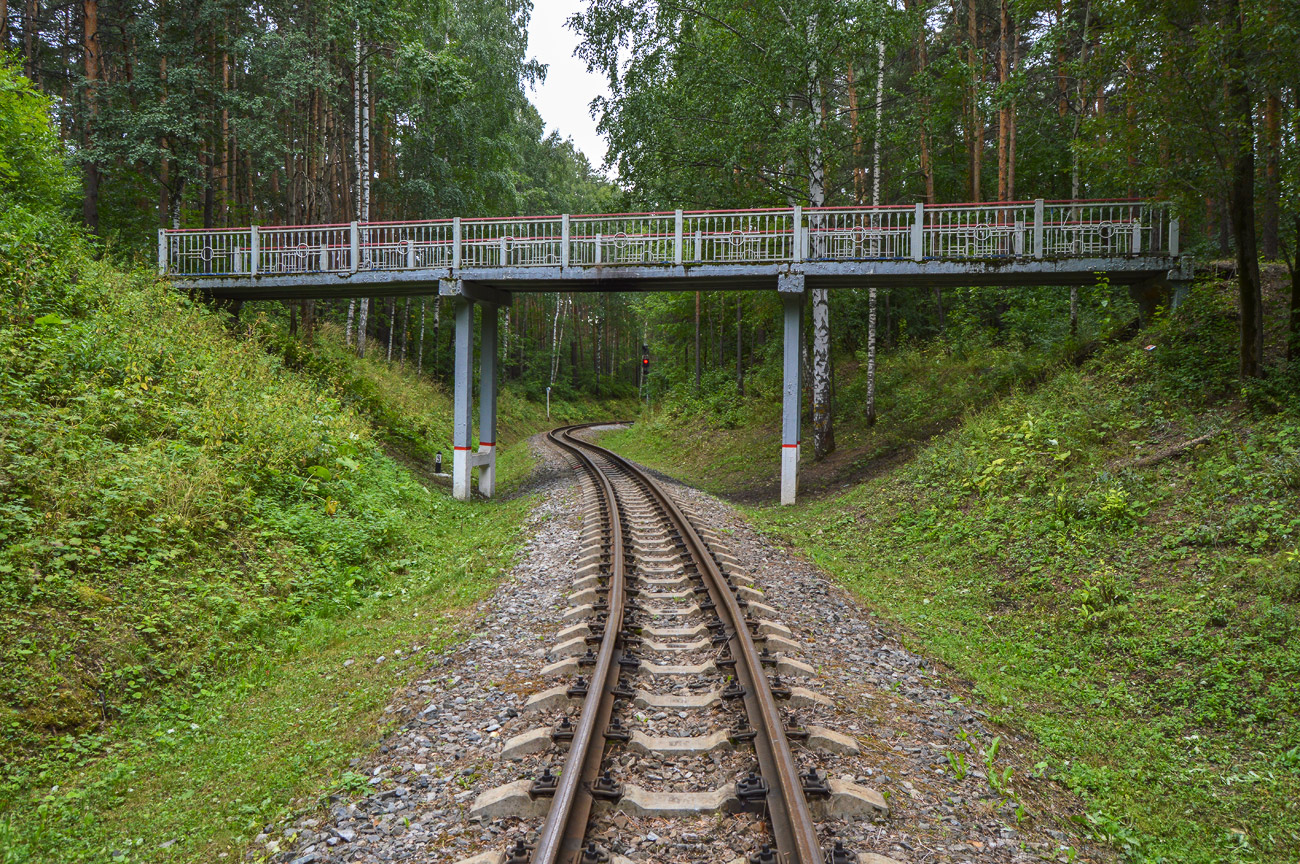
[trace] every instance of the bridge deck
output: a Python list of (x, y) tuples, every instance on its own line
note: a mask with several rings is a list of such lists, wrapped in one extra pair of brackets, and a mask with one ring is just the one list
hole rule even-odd
[(1038, 201), (1003, 204), (846, 208), (810, 208), (484, 219), (159, 232), (159, 267), (178, 287), (236, 300), (377, 296), (458, 292), (465, 281), (509, 292), (587, 291), (728, 290), (772, 289), (789, 276), (812, 287), (1090, 284), (1102, 273), (1114, 283), (1134, 283), (1168, 276), (1179, 267), (1178, 225), (1166, 205), (1132, 201), (1050, 202)]

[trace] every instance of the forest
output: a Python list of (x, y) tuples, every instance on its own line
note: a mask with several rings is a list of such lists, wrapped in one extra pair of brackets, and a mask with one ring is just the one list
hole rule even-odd
[[(1300, 774), (1300, 15), (1296, 0), (586, 0), (567, 22), (577, 56), (610, 90), (588, 106), (610, 147), (588, 154), (543, 121), (533, 87), (547, 75), (529, 43), (530, 0), (0, 0), (0, 864), (343, 860), (369, 841), (467, 844), (488, 829), (460, 818), (476, 785), (513, 770), (450, 739), (419, 757), (393, 746), (430, 702), (480, 685), (459, 659), (470, 636), (527, 630), (556, 611), (539, 592), (481, 628), (497, 590), (564, 574), (534, 560), (536, 534), (572, 516), (532, 442), (555, 425), (632, 418), (601, 441), (716, 498), (773, 569), (819, 571), (806, 613), (831, 609), (825, 644), (837, 646), (852, 606), (867, 639), (889, 638), (916, 658), (876, 704), (904, 702), (898, 683), (922, 674), (936, 726), (909, 732), (864, 713), (855, 731), (880, 757), (916, 759), (916, 772), (873, 776), (897, 812), (879, 833), (949, 830), (953, 791), (988, 814), (959, 828), (1011, 845), (1051, 830), (1043, 860), (1262, 864), (1298, 858)], [(178, 291), (156, 268), (159, 229), (556, 213), (1128, 197), (1173, 204), (1197, 278), (1176, 310), (1164, 289), (1137, 295), (1104, 279), (1071, 290), (1021, 286), (914, 291), (865, 285), (809, 293), (803, 354), (807, 437), (797, 506), (775, 507), (782, 393), (781, 304), (773, 291), (517, 295), (501, 325), (499, 497), (456, 502), (434, 465), (451, 443), (452, 301), (431, 296), (224, 304)], [(371, 806), (382, 832), (318, 833), (329, 812)], [(470, 662), (543, 663), (538, 653), (482, 643)], [(436, 784), (437, 801), (406, 823), (394, 795)], [(488, 694), (523, 698), (530, 685), (503, 665)], [(473, 731), (484, 748), (513, 720), (495, 709)], [(937, 728), (967, 724), (931, 755)]]
[[(157, 227), (315, 224), (445, 217), (765, 206), (1133, 197), (1176, 201), (1187, 249), (1200, 261), (1229, 261), (1239, 283), (1241, 375), (1258, 378), (1266, 367), (1258, 260), (1280, 260), (1297, 273), (1297, 109), (1295, 7), (1286, 0), (1134, 3), (1121, 0), (880, 0), (731, 3), (594, 0), (568, 22), (588, 67), (609, 79), (611, 95), (589, 106), (610, 143), (604, 166), (596, 166), (557, 133), (546, 134), (528, 91), (547, 71), (528, 57), (526, 0), (442, 0), (432, 3), (230, 3), (223, 0), (2, 0), (0, 44), (54, 103), (56, 129), (81, 173), (80, 219), (112, 255), (146, 259)], [(706, 372), (742, 393), (747, 369), (764, 364), (777, 306), (771, 298), (704, 296), (642, 298), (527, 297), (517, 304), (505, 331), (509, 380), (538, 399), (546, 386), (577, 392), (631, 392), (638, 387), (640, 345), (652, 349), (651, 388), (660, 393), (701, 394)], [(1017, 294), (864, 291), (841, 295), (813, 292), (807, 358), (818, 457), (833, 450), (834, 361), (866, 347), (872, 369), (877, 345), (937, 336), (961, 319), (999, 339), (1014, 335)], [(450, 338), (443, 301), (305, 303), (281, 313), (310, 333), (317, 316), (345, 325), (348, 343), (445, 376)], [(1110, 296), (1024, 297), (1023, 302), (1049, 304), (1071, 338)], [(1300, 274), (1291, 292), (1300, 310)]]

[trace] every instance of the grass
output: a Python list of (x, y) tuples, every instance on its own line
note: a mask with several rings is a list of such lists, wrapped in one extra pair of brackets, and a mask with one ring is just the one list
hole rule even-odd
[(11, 800), (7, 822), (0, 818), (0, 846), (8, 849), (1, 861), (219, 861), (224, 853), (234, 860), (265, 824), (310, 808), (340, 781), (351, 760), (377, 745), (387, 732), (383, 709), (396, 690), (425, 672), (429, 656), (461, 636), (471, 624), (462, 611), (490, 591), (514, 557), (520, 524), (533, 502), (526, 496), (503, 503), (457, 503), (395, 475), (403, 490), (405, 512), (399, 529), (409, 540), (405, 558), (353, 612), (336, 618), (315, 618), (285, 630), (270, 644), (196, 694), (163, 702), (125, 722), (101, 752), (70, 756), (67, 764), (49, 770), (40, 785)]
[[(819, 490), (871, 475), (913, 451), (918, 444), (956, 424), (967, 411), (1013, 389), (1043, 379), (1082, 349), (1072, 341), (1049, 347), (997, 344), (983, 336), (965, 341), (957, 353), (940, 343), (907, 342), (878, 357), (876, 412), (888, 421), (869, 426), (866, 422), (866, 366), (864, 357), (847, 358), (837, 367), (837, 450), (828, 462), (814, 465), (811, 458), (811, 428), (804, 422), (803, 489)], [(730, 375), (714, 372), (702, 387), (705, 396), (671, 396), (653, 411), (644, 412), (635, 425), (603, 439), (628, 456), (651, 464), (670, 463), (695, 484), (716, 494), (750, 500), (776, 497), (781, 436), (780, 383), (764, 368), (750, 381), (748, 399), (736, 399)], [(772, 454), (770, 459), (754, 458), (755, 453)]]
[[(840, 359), (835, 378), (836, 448), (826, 460), (814, 462), (810, 418), (803, 425), (802, 491), (818, 494), (870, 477), (905, 459), (932, 436), (956, 426), (966, 413), (1018, 388), (1033, 385), (1094, 352), (1101, 335), (1118, 329), (1137, 315), (1126, 293), (1104, 284), (1082, 290), (1087, 301), (1076, 337), (1070, 337), (1061, 306), (1066, 300), (1033, 288), (950, 291), (949, 338), (930, 342), (908, 338), (880, 352), (876, 368), (878, 425), (867, 425), (867, 358), (865, 349)], [(670, 464), (704, 490), (752, 503), (777, 499), (781, 442), (781, 358), (768, 346), (767, 361), (750, 370), (744, 398), (738, 398), (733, 375), (724, 369), (710, 369), (697, 393), (689, 379), (653, 383), (654, 411), (643, 412), (636, 425), (606, 439), (626, 455), (650, 464)], [(998, 303), (1009, 305), (993, 318), (986, 307)], [(755, 459), (755, 453), (771, 453), (771, 459)], [(809, 387), (805, 384), (805, 405), (809, 404)]]
[[(1179, 315), (1144, 332), (1136, 343), (1112, 345), (1081, 367), (1062, 366), (1032, 389), (1017, 387), (960, 416), (959, 423), (883, 474), (792, 508), (749, 507), (750, 518), (775, 541), (791, 543), (860, 597), (876, 613), (901, 624), (914, 649), (943, 661), (1003, 721), (1031, 733), (1039, 743), (1043, 770), (1082, 796), (1090, 814), (1081, 829), (1118, 847), (1130, 861), (1271, 862), (1300, 859), (1300, 551), (1300, 427), (1291, 374), (1282, 363), (1268, 381), (1243, 389), (1233, 381), (1234, 337), (1230, 286), (1207, 285)], [(621, 439), (662, 467), (680, 471), (667, 457), (681, 441), (650, 425)], [(1161, 459), (1159, 454), (1205, 434), (1206, 442)]]
[[(0, 213), (0, 296), (0, 671), (0, 862), (217, 861), (238, 856), (263, 824), (312, 805), (385, 733), (383, 705), (426, 667), (427, 655), (462, 634), (468, 607), (490, 591), (512, 560), (531, 501), (526, 495), (499, 502), (454, 503), (439, 484), (425, 485), (427, 457), (449, 443), (450, 400), (441, 387), (394, 365), (354, 358), (327, 327), (311, 345), (287, 338), (272, 314), (251, 313), (241, 322), (168, 291), (147, 274), (123, 272), (99, 261), (66, 228)], [(545, 409), (505, 391), (501, 400), (500, 486), (517, 490), (533, 468), (525, 437), (546, 425)], [(555, 421), (604, 417), (614, 406), (559, 402)]]

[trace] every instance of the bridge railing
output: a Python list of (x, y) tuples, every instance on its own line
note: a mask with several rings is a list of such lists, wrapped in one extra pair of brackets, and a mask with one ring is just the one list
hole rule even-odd
[(392, 270), (571, 267), (586, 268), (651, 265), (757, 264), (816, 261), (1108, 258), (1143, 255), (1178, 256), (1178, 223), (1167, 204), (1136, 201), (1034, 201), (1006, 203), (861, 207), (784, 208), (480, 219), (449, 219), (409, 222), (203, 230), (164, 230), (159, 232), (159, 270), (178, 277), (277, 275)]

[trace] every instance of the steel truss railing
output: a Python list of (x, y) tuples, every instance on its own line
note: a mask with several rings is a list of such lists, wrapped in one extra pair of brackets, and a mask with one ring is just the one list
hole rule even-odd
[(769, 209), (473, 219), (229, 229), (160, 230), (157, 262), (162, 273), (180, 277), (272, 275), (439, 269), (528, 268), (597, 268), (627, 266), (759, 264), (823, 261), (1116, 258), (1179, 255), (1179, 226), (1169, 204), (1127, 200), (1045, 202), (1041, 200), (1010, 203)]

